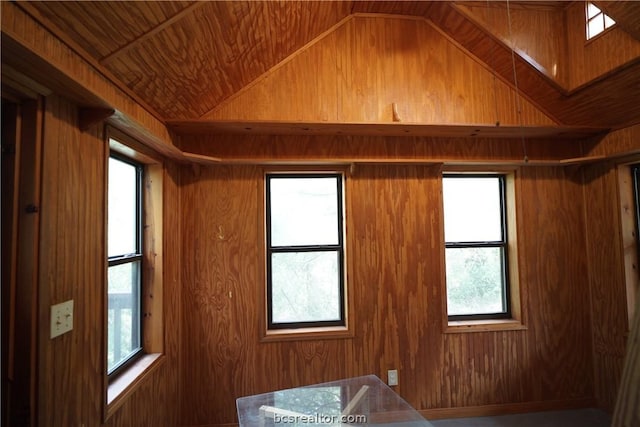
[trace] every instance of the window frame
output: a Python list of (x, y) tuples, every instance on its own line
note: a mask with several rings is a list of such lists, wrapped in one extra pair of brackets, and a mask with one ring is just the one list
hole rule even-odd
[[(265, 245), (266, 283), (265, 303), (266, 309), (266, 334), (280, 334), (284, 333), (303, 334), (318, 332), (330, 332), (346, 331), (348, 326), (348, 305), (346, 275), (345, 220), (345, 173), (338, 171), (295, 171), (291, 172), (277, 171), (265, 171)], [(313, 251), (336, 252), (338, 257), (338, 286), (339, 294), (338, 301), (340, 305), (339, 311), (341, 319), (324, 321), (273, 322), (272, 289), (272, 254), (277, 253), (296, 253)], [(288, 179), (300, 178), (336, 178), (336, 191), (338, 214), (338, 244), (330, 245), (307, 245), (273, 246), (271, 238), (271, 179)]]
[[(131, 317), (137, 319), (138, 339), (138, 347), (125, 359), (115, 364), (111, 370), (107, 370), (107, 377), (111, 380), (122, 374), (144, 354), (143, 300), (142, 302), (145, 264), (144, 261), (144, 240), (143, 233), (144, 227), (143, 223), (144, 195), (143, 185), (144, 177), (144, 165), (116, 151), (110, 150), (109, 159), (113, 158), (134, 167), (136, 175), (135, 180), (136, 203), (135, 210), (135, 253), (127, 254), (121, 254), (107, 257), (108, 264), (108, 268), (139, 262), (139, 267), (137, 285), (137, 305)], [(107, 287), (107, 299), (109, 299), (108, 285)], [(109, 306), (107, 302), (107, 310), (109, 310)]]
[[(447, 242), (444, 236), (444, 242), (445, 254), (447, 249), (476, 248), (487, 248), (498, 247), (502, 249), (501, 269), (502, 281), (502, 303), (505, 311), (494, 313), (484, 313), (472, 314), (450, 315), (448, 311), (448, 289), (446, 283), (446, 255), (445, 258), (445, 312), (448, 322), (473, 321), (500, 321), (513, 319), (512, 285), (509, 256), (510, 249), (509, 226), (507, 207), (508, 200), (507, 199), (507, 174), (490, 172), (484, 173), (467, 173), (445, 172), (442, 174), (443, 183), (445, 178), (461, 179), (468, 178), (499, 178), (499, 184), (501, 236), (501, 241), (475, 241)], [(444, 195), (443, 198), (443, 226), (446, 219), (444, 216)]]
[[(104, 159), (104, 184), (103, 201), (105, 209), (104, 234), (104, 269), (102, 293), (103, 297), (103, 325), (102, 329), (104, 346), (102, 352), (103, 400), (102, 413), (104, 424), (122, 407), (142, 384), (149, 380), (151, 375), (164, 364), (166, 358), (164, 352), (164, 314), (163, 257), (164, 241), (163, 237), (164, 219), (163, 213), (165, 160), (162, 156), (119, 129), (106, 125), (105, 130)], [(143, 243), (142, 250), (143, 262), (140, 274), (142, 285), (140, 299), (142, 313), (141, 336), (142, 352), (116, 375), (107, 376), (108, 302), (108, 187), (109, 158), (113, 152), (141, 165), (143, 169), (141, 218)]]

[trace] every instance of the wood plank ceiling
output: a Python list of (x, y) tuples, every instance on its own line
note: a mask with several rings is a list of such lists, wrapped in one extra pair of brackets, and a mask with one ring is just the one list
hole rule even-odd
[[(482, 61), (493, 66), (496, 73), (506, 80), (513, 82), (511, 48), (464, 12), (463, 2), (391, 1), (218, 1), (204, 2), (166, 1), (133, 2), (47, 1), (43, 2), (20, 2), (21, 6), (57, 35), (76, 47), (89, 60), (106, 70), (117, 84), (164, 121), (197, 120), (298, 50), (355, 13), (376, 13), (419, 16), (430, 20), (452, 39)], [(595, 126), (611, 128), (625, 126), (640, 121), (638, 112), (640, 61), (635, 61), (572, 94), (542, 73), (523, 57), (516, 55), (516, 65), (521, 91), (540, 108), (566, 126)], [(640, 1), (607, 5), (633, 36), (639, 36)], [(511, 2), (515, 7), (550, 8), (561, 12), (570, 2)]]

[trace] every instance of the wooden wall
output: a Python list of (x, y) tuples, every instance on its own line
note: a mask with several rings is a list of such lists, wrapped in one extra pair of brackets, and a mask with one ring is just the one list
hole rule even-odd
[[(621, 205), (617, 162), (611, 161), (588, 166), (583, 169), (586, 233), (588, 243), (587, 248), (587, 258), (589, 273), (589, 290), (591, 297), (594, 373), (595, 393), (600, 406), (610, 411), (614, 408), (621, 377), (629, 328), (627, 309), (628, 304), (625, 283), (625, 258), (620, 213)], [(589, 149), (589, 155), (614, 155), (640, 149), (640, 126), (634, 126), (610, 134)], [(635, 159), (627, 158), (622, 161), (627, 163)], [(640, 156), (636, 153), (635, 162), (640, 161)]]
[[(38, 305), (38, 426), (102, 426), (104, 349), (103, 310), (106, 274), (105, 217), (105, 175), (106, 155), (103, 128), (98, 125), (83, 133), (77, 129), (78, 108), (55, 94), (45, 99), (42, 187)], [(106, 425), (124, 426), (177, 425), (177, 409), (178, 363), (180, 252), (178, 219), (180, 213), (177, 168), (167, 164), (164, 180), (164, 229), (164, 254), (166, 262), (164, 269), (165, 313), (164, 346), (167, 357), (162, 365), (137, 390), (112, 417)], [(49, 339), (50, 305), (74, 299), (74, 330), (55, 339)]]
[[(519, 94), (518, 100), (514, 89), (493, 74), (485, 66), (441, 33), (434, 25), (422, 18), (355, 15), (326, 35), (300, 51), (202, 117), (206, 119), (245, 120), (266, 120), (385, 123), (393, 122), (392, 104), (396, 104), (400, 121), (408, 123), (441, 124), (457, 124), (466, 123), (495, 125), (497, 120), (503, 125), (551, 125), (556, 123)], [(521, 117), (517, 113), (519, 104), (522, 110)]]
[[(182, 222), (183, 260), (183, 329), (181, 348), (183, 354), (180, 421), (184, 425), (216, 425), (236, 422), (235, 398), (271, 390), (371, 373), (385, 378), (387, 369), (398, 368), (400, 385), (395, 389), (418, 410), (500, 404), (520, 404), (539, 402), (570, 404), (593, 404), (593, 371), (589, 295), (583, 288), (588, 280), (582, 179), (575, 171), (552, 167), (530, 167), (519, 170), (516, 182), (521, 290), (526, 330), (448, 334), (443, 333), (443, 303), (444, 295), (440, 168), (436, 165), (358, 165), (346, 181), (348, 284), (355, 308), (354, 338), (263, 343), (259, 341), (264, 287), (262, 204), (263, 172), (260, 166), (183, 167), (181, 172), (183, 211)], [(280, 154), (286, 153), (287, 141), (281, 139)]]
[(640, 41), (634, 38), (618, 26), (613, 27), (605, 33), (585, 42), (585, 29), (584, 2), (574, 2), (566, 9), (566, 27), (572, 31), (567, 31), (567, 63), (572, 65), (568, 89), (574, 89), (592, 80), (608, 73), (629, 61), (636, 59), (640, 54)]
[(482, 23), (485, 28), (526, 58), (540, 71), (557, 82), (563, 87), (567, 87), (572, 64), (566, 61), (566, 25), (564, 8), (560, 6), (525, 4), (521, 5), (515, 4), (480, 2), (468, 2), (460, 7)]

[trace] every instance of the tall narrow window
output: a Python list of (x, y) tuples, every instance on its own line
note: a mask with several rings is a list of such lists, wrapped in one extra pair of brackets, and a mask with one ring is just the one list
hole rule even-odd
[(345, 303), (342, 174), (266, 174), (267, 302), (268, 329), (284, 329), (335, 326), (345, 326)]
[[(636, 241), (639, 257), (640, 255), (640, 164), (636, 164), (631, 166), (632, 179), (633, 185), (633, 190), (635, 206), (635, 211)], [(640, 259), (638, 261), (640, 264)]]
[(507, 260), (508, 249), (507, 230), (505, 210), (505, 175), (461, 175), (445, 175), (443, 179), (446, 278), (448, 315), (450, 320), (507, 318), (511, 317)]
[(586, 39), (588, 40), (603, 32), (605, 30), (611, 27), (615, 24), (615, 21), (607, 15), (599, 8), (590, 2), (586, 2)]
[(108, 180), (108, 304), (107, 369), (109, 375), (115, 374), (137, 355), (142, 352), (141, 322), (142, 244), (142, 181), (143, 167), (126, 158), (112, 154), (109, 159)]

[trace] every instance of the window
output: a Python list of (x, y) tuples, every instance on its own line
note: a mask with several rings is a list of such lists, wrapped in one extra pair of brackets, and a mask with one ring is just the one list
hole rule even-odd
[(115, 374), (137, 355), (142, 353), (141, 294), (143, 250), (142, 221), (142, 183), (143, 167), (123, 157), (112, 154), (109, 159), (108, 174), (108, 301), (107, 370), (109, 375)]
[(345, 326), (344, 234), (343, 229), (343, 175), (334, 173), (304, 173), (294, 174), (272, 173), (266, 175), (267, 303), (267, 330)]
[[(635, 220), (636, 230), (640, 232), (640, 164), (636, 164), (631, 166), (632, 179), (633, 185), (634, 202), (635, 210)], [(636, 237), (638, 249), (638, 253), (640, 254), (640, 233), (636, 232)]]
[(591, 2), (586, 2), (586, 39), (589, 40), (615, 24), (615, 21), (607, 15), (600, 9)]
[(447, 310), (449, 320), (466, 320), (503, 319), (512, 317), (509, 285), (507, 224), (506, 211), (506, 182), (505, 175), (488, 174), (480, 175), (458, 174), (443, 176), (443, 185)]

